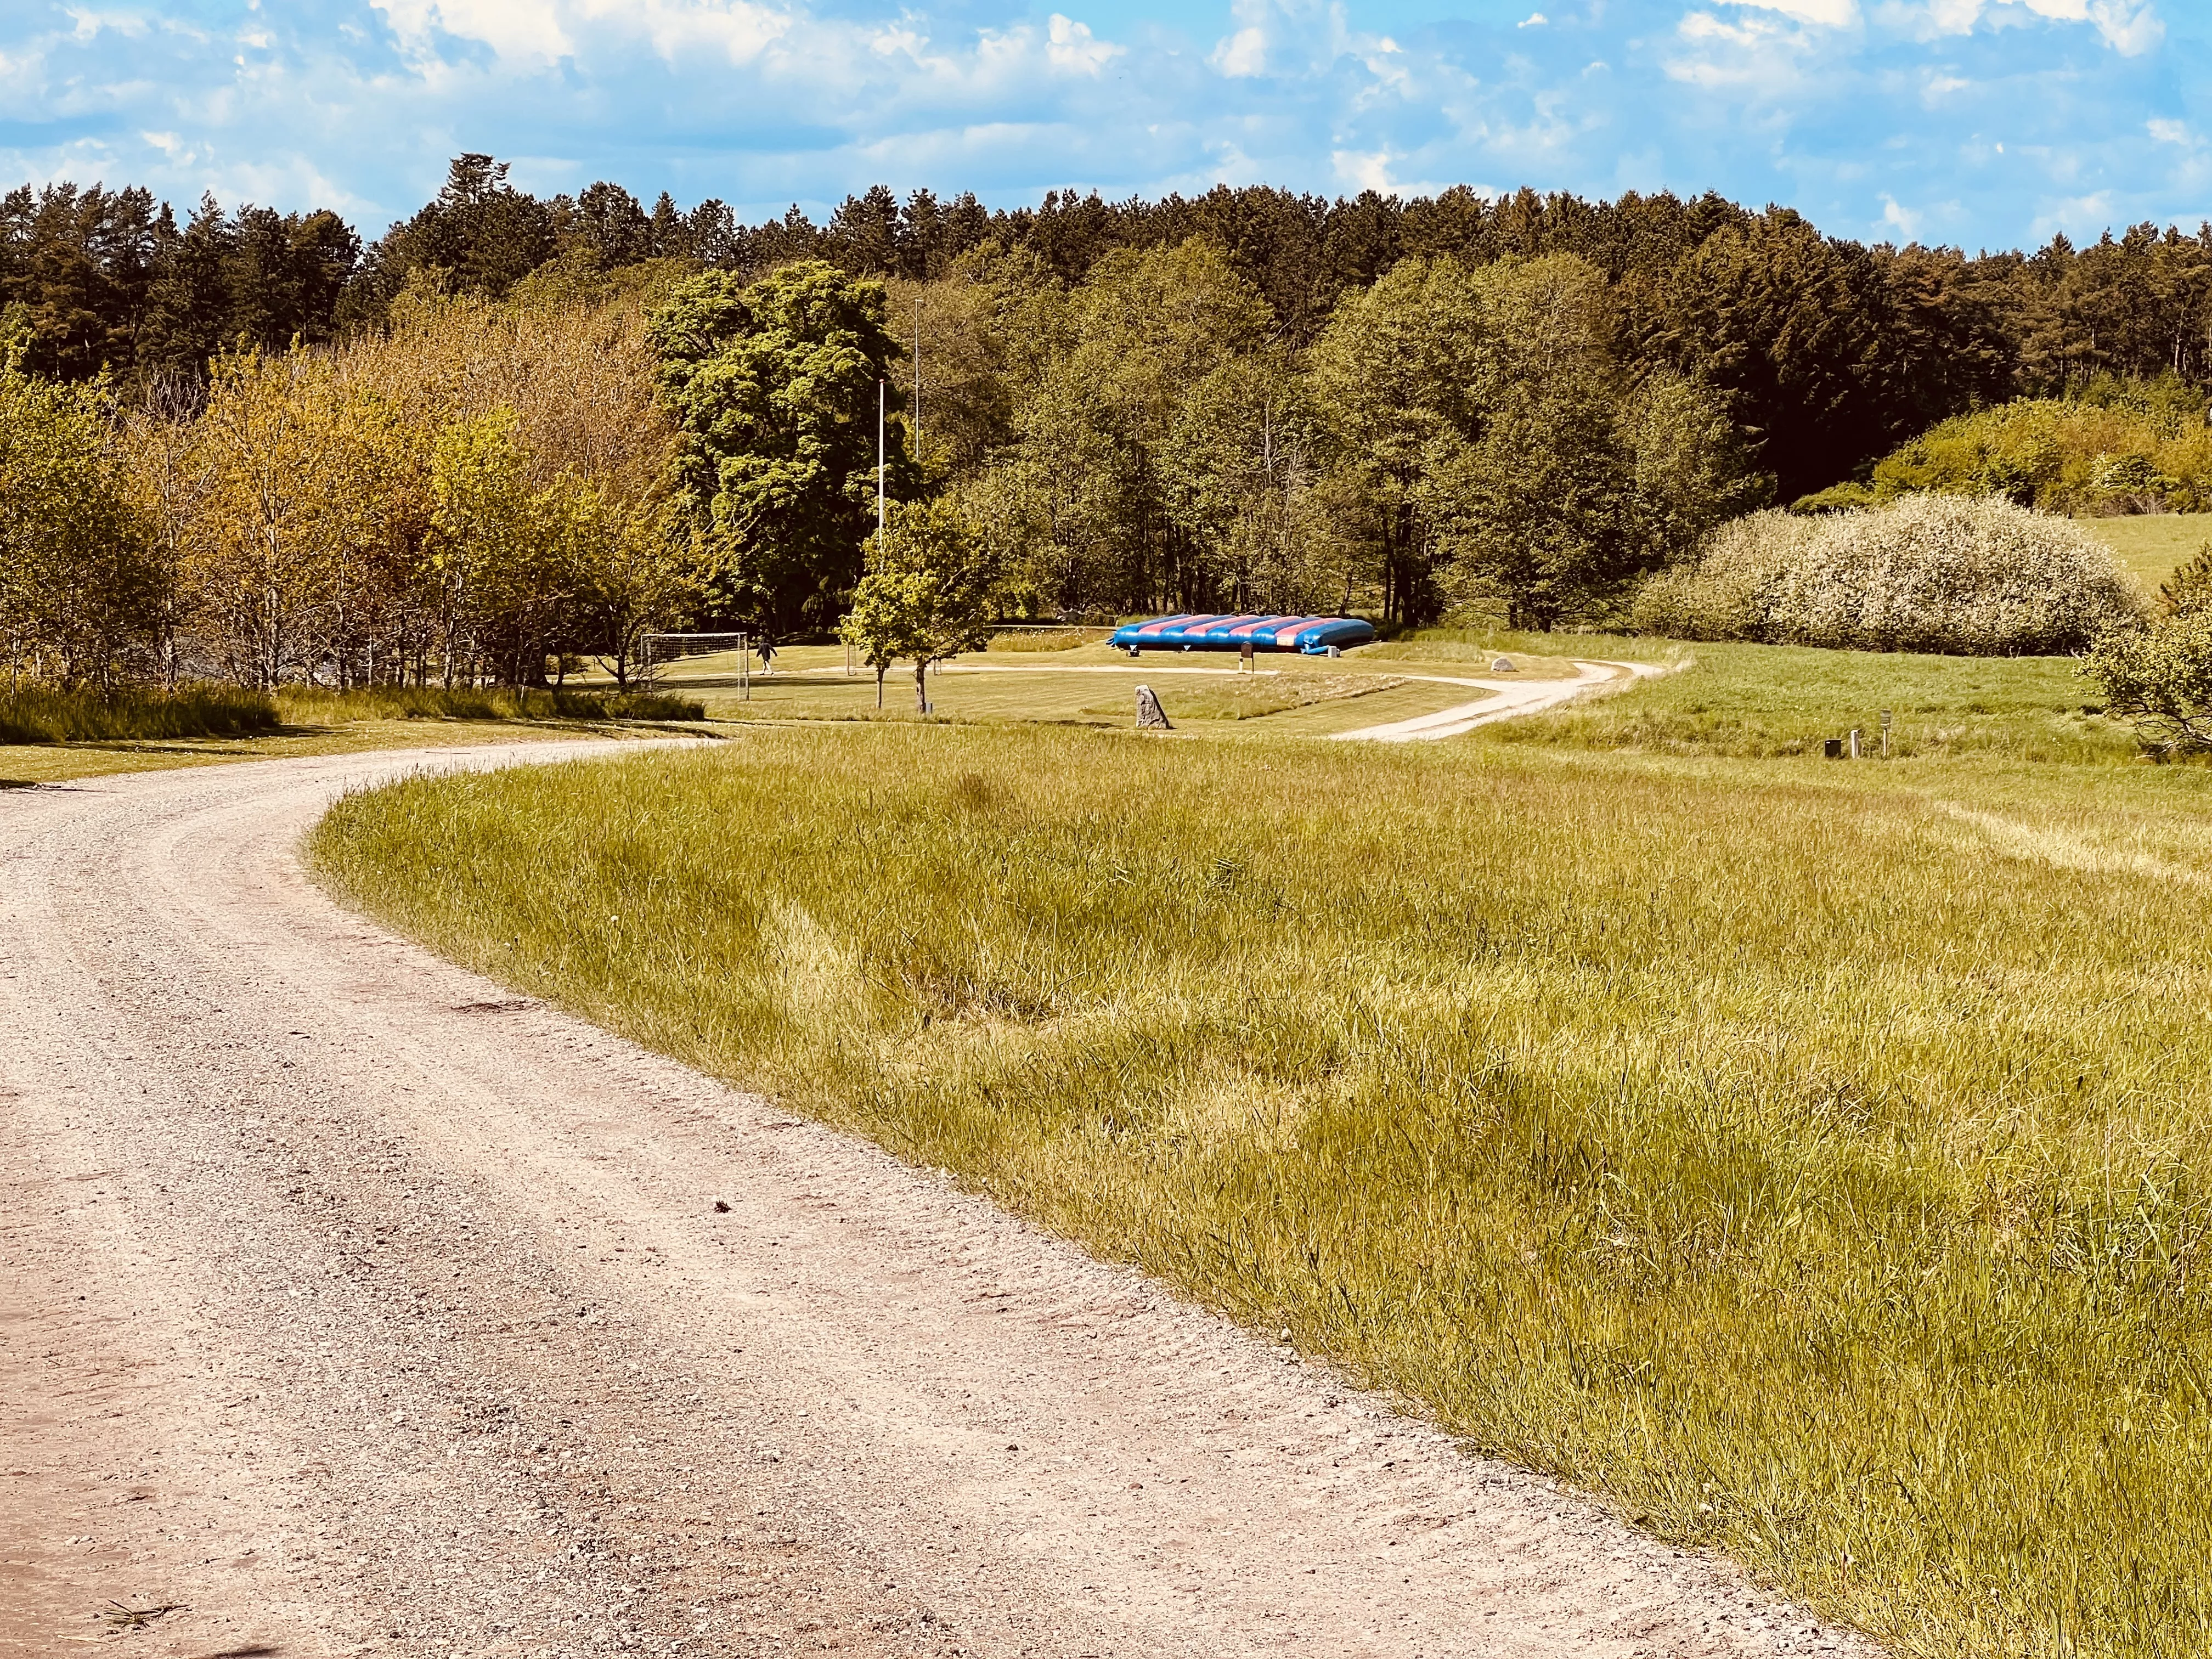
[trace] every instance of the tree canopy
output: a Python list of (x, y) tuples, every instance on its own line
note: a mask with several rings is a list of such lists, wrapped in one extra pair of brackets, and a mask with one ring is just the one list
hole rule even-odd
[(2020, 395), (2066, 396), (2104, 375), (2212, 384), (2212, 228), (2126, 227), (2081, 247), (2060, 234), (2032, 252), (1869, 245), (1826, 235), (1787, 207), (1756, 211), (1719, 198), (1628, 193), (1609, 202), (1524, 190), (1492, 199), (1462, 185), (1410, 200), (1370, 192), (1335, 199), (1255, 185), (1122, 202), (1055, 191), (1035, 208), (988, 209), (972, 195), (872, 189), (849, 198), (818, 225), (799, 210), (748, 225), (718, 199), (681, 209), (664, 193), (648, 205), (611, 180), (544, 198), (518, 188), (494, 156), (459, 155), (436, 198), (367, 244), (327, 209), (287, 214), (203, 201), (184, 226), (145, 189), (26, 185), (0, 198), (0, 302), (29, 337), (29, 368), (64, 378), (202, 373), (216, 353), (245, 344), (270, 350), (379, 323), (412, 290), (500, 299), (549, 269), (580, 283), (654, 265), (727, 272), (746, 284), (796, 260), (821, 259), (853, 276), (934, 284), (979, 255), (1022, 255), (1066, 289), (1081, 285), (1113, 256), (1203, 241), (1265, 302), (1275, 337), (1297, 349), (1321, 337), (1345, 295), (1366, 289), (1402, 260), (1448, 257), (1465, 268), (1571, 254), (1600, 273), (1628, 356), (1721, 389), (1740, 434), (1787, 500), (1856, 475), (1874, 459), (1941, 418)]
[[(674, 471), (682, 498), (708, 534), (727, 551), (725, 606), (774, 635), (832, 627), (860, 573), (862, 544), (876, 514), (878, 407), (900, 346), (888, 329), (883, 283), (849, 276), (825, 262), (808, 260), (748, 285), (726, 273), (711, 271), (682, 285), (651, 319), (650, 336), (661, 354), (660, 385), (682, 434)], [(886, 490), (903, 500), (917, 482), (902, 410), (885, 418)]]

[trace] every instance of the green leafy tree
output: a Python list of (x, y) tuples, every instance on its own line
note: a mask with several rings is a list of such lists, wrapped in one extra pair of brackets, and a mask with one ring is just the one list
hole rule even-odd
[[(731, 608), (775, 635), (830, 627), (858, 580), (876, 514), (878, 394), (901, 349), (889, 324), (883, 283), (854, 278), (819, 260), (789, 266), (749, 287), (726, 273), (712, 272), (684, 284), (650, 318), (649, 332), (661, 358), (661, 389), (681, 431), (674, 471), (681, 501), (725, 557)], [(893, 499), (908, 499), (920, 487), (902, 411), (891, 409), (887, 420), (885, 489)]]
[(1170, 511), (1194, 542), (1212, 577), (1218, 601), (1232, 611), (1301, 611), (1349, 605), (1350, 574), (1322, 503), (1312, 403), (1288, 353), (1271, 348), (1235, 356), (1205, 376), (1182, 400), (1162, 456)]
[[(1009, 550), (1013, 586), (1044, 608), (1066, 612), (1210, 604), (1235, 582), (1224, 566), (1227, 529), (1237, 520), (1220, 498), (1243, 434), (1214, 444), (1196, 401), (1224, 411), (1237, 401), (1230, 383), (1212, 380), (1264, 348), (1273, 320), (1264, 300), (1215, 244), (1196, 238), (1170, 246), (1108, 252), (1073, 291), (1031, 272), (1013, 278), (1027, 293), (1002, 314), (1015, 441), (994, 458), (992, 483), (967, 492), (993, 545)], [(1022, 262), (1004, 262), (1012, 276)]]
[(1440, 607), (1434, 577), (1443, 529), (1437, 510), (1448, 498), (1444, 481), (1466, 476), (1480, 423), (1474, 390), (1486, 377), (1488, 319), (1479, 292), (1465, 270), (1450, 258), (1410, 258), (1399, 262), (1370, 288), (1346, 294), (1310, 354), (1312, 391), (1335, 465), (1346, 480), (1346, 534), (1369, 548), (1382, 611), (1390, 621), (1426, 620)]
[(573, 474), (564, 474), (545, 498), (567, 547), (566, 560), (588, 615), (581, 641), (599, 654), (620, 686), (628, 688), (641, 671), (645, 635), (679, 628), (690, 621), (708, 601), (714, 574), (712, 551), (665, 497), (633, 497)]
[(145, 525), (133, 505), (118, 445), (103, 408), (104, 386), (63, 386), (26, 375), (13, 355), (0, 368), (0, 626), (9, 653), (10, 684), (27, 670), (67, 685), (88, 683), (106, 685), (131, 674), (137, 653), (149, 643), (162, 605), (161, 571), (149, 552)]
[(2212, 612), (2212, 541), (2206, 542), (2159, 587), (2158, 600), (2160, 611), (2166, 616)]
[(876, 672), (878, 708), (882, 706), (884, 674), (897, 660), (910, 659), (915, 665), (917, 713), (927, 713), (927, 670), (933, 663), (988, 644), (992, 620), (994, 573), (975, 539), (950, 506), (937, 502), (903, 505), (856, 592), (839, 631)]

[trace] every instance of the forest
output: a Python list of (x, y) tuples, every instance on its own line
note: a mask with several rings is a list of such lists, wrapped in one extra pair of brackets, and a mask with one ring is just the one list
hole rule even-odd
[[(546, 199), (518, 189), (493, 157), (464, 155), (434, 200), (367, 244), (336, 214), (200, 203), (184, 223), (143, 188), (20, 187), (0, 200), (0, 611), (13, 672), (65, 682), (224, 678), (245, 684), (541, 683), (591, 655), (627, 677), (645, 630), (743, 626), (775, 637), (828, 635), (848, 612), (870, 565), (957, 566), (968, 601), (1003, 617), (1099, 617), (1170, 607), (1357, 610), (1399, 624), (1477, 615), (1534, 628), (1619, 618), (1637, 579), (1686, 562), (1716, 525), (1771, 503), (1850, 504), (1952, 474), (2069, 510), (2158, 507), (2157, 491), (2192, 491), (2212, 326), (2212, 235), (2140, 226), (2079, 249), (2060, 237), (2033, 253), (1869, 245), (1826, 236), (1793, 210), (1668, 195), (1318, 198), (1258, 186), (1152, 202), (1054, 192), (1033, 210), (872, 189), (816, 225), (799, 212), (748, 226), (720, 202), (650, 207), (611, 183)], [(1990, 442), (1944, 438), (2017, 399), (2039, 399), (2037, 432), (2094, 406), (2149, 422), (2151, 452), (1989, 478)], [(879, 397), (890, 525), (876, 535)]]

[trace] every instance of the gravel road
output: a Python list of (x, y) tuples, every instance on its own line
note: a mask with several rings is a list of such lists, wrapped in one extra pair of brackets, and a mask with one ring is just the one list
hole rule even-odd
[(447, 964), (330, 903), (296, 864), (297, 838), (343, 788), (420, 769), (574, 757), (575, 744), (238, 764), (0, 793), (0, 1653), (69, 1653), (112, 1640), (137, 1656), (860, 1655), (1091, 1656), (1688, 1656), (1868, 1651), (1710, 1561), (1648, 1541), (1547, 1482), (1479, 1459), (1315, 1368), (917, 1170)]
[[(1545, 711), (1575, 699), (1596, 686), (1652, 677), (1668, 671), (1661, 665), (1644, 662), (1577, 661), (1577, 678), (1562, 681), (1467, 678), (1448, 682), (1484, 688), (1496, 695), (1428, 714), (1333, 734), (1338, 740), (1430, 741), (1461, 735), (1480, 726)], [(1440, 677), (1416, 676), (1431, 681)]]

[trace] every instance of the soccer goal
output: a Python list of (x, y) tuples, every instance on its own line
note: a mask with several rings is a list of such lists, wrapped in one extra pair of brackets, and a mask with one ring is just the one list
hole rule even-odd
[(644, 635), (640, 644), (642, 672), (649, 678), (673, 665), (689, 662), (698, 674), (735, 679), (743, 700), (749, 700), (753, 647), (748, 632), (712, 633), (655, 633)]

